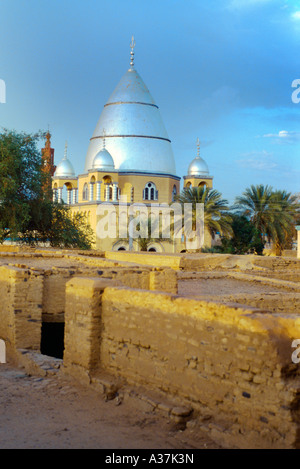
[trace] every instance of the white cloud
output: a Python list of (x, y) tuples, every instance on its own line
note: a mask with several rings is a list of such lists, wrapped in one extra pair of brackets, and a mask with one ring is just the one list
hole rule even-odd
[(291, 15), (292, 19), (297, 21), (298, 20), (299, 22), (300, 18), (300, 10), (298, 11), (296, 11)]
[(277, 134), (273, 134), (271, 133), (263, 135), (264, 138), (272, 138), (277, 143), (294, 143), (299, 141), (300, 139), (300, 132), (294, 131), (280, 130)]
[(242, 158), (236, 161), (239, 166), (244, 168), (257, 170), (262, 171), (272, 170), (278, 167), (277, 163), (273, 159), (273, 153), (268, 152), (265, 150), (260, 151), (254, 151), (241, 154)]

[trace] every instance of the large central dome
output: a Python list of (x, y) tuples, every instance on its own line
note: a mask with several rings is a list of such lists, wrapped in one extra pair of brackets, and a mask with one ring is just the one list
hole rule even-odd
[(90, 141), (86, 157), (85, 172), (92, 169), (95, 156), (103, 147), (103, 138), (105, 138), (106, 148), (114, 160), (115, 170), (122, 171), (129, 171), (159, 173), (176, 175), (174, 158), (170, 141), (161, 118), (160, 112), (143, 80), (133, 66), (133, 59), (130, 69), (126, 72), (105, 105)]

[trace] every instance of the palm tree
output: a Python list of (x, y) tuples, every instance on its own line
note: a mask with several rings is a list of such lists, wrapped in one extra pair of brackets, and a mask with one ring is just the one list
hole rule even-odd
[(252, 185), (249, 189), (248, 187), (241, 196), (236, 198), (236, 208), (252, 222), (259, 231), (262, 243), (266, 236), (269, 241), (273, 241), (275, 247), (276, 255), (281, 255), (285, 244), (293, 228), (297, 216), (299, 216), (299, 209), (300, 205), (297, 201), (297, 197), (286, 192), (278, 190), (274, 191), (270, 186), (257, 185), (257, 186)]
[(263, 243), (266, 235), (271, 240), (271, 232), (273, 220), (272, 213), (270, 207), (270, 201), (273, 191), (272, 187), (260, 185), (251, 185), (249, 189), (248, 187), (241, 196), (236, 198), (235, 203), (235, 208), (243, 215), (250, 219), (259, 232), (260, 234), (261, 240)]
[(299, 205), (297, 200), (297, 196), (293, 195), (284, 191), (276, 190), (278, 191), (273, 192), (270, 202), (270, 206), (273, 216), (272, 239), (275, 246), (275, 254), (280, 256), (287, 243), (288, 239), (292, 234), (293, 230), (293, 225), (295, 225), (296, 219), (299, 214)]
[[(180, 203), (184, 208), (184, 204), (192, 204), (192, 210), (190, 222), (193, 230), (195, 230), (197, 221), (196, 204), (203, 204), (204, 208), (204, 230), (208, 232), (214, 240), (217, 231), (223, 236), (232, 234), (231, 221), (231, 217), (226, 213), (229, 208), (227, 200), (223, 199), (221, 194), (217, 190), (200, 186), (198, 187), (187, 187), (176, 197), (175, 201)], [(174, 232), (182, 227), (182, 220), (179, 221), (181, 222), (174, 225)]]

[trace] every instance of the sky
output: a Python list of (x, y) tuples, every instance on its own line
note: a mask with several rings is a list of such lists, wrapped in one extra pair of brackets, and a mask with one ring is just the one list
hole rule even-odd
[(6, 88), (5, 104), (0, 102), (0, 128), (32, 133), (42, 130), (51, 132), (56, 164), (63, 158), (65, 142), (68, 141), (68, 155), (77, 174), (82, 174), (88, 145), (104, 105), (129, 66), (131, 36), (135, 37), (135, 67), (145, 82), (159, 109), (173, 148), (177, 175), (181, 177), (187, 174), (188, 166), (197, 153), (196, 140), (201, 140), (200, 154), (206, 162), (213, 177), (213, 185), (230, 203), (252, 184), (270, 184), (273, 188), (295, 193), (300, 192), (300, 101), (300, 21), (300, 0), (50, 0), (0, 0), (0, 80), (4, 81)]

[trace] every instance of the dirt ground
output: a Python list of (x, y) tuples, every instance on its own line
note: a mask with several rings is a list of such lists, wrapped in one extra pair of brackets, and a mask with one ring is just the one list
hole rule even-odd
[(23, 370), (8, 364), (0, 364), (0, 449), (216, 449), (220, 447), (210, 440), (206, 435), (192, 429), (179, 430), (165, 418), (137, 409), (132, 400), (117, 405), (116, 400), (105, 401), (103, 397), (90, 388), (81, 385), (64, 375), (60, 374), (43, 378), (26, 374)]
[(282, 289), (267, 285), (263, 285), (259, 283), (225, 278), (219, 279), (210, 279), (203, 278), (201, 279), (182, 280), (178, 281), (178, 294), (182, 296), (210, 298), (223, 297), (224, 295), (235, 294), (262, 294), (282, 291)]

